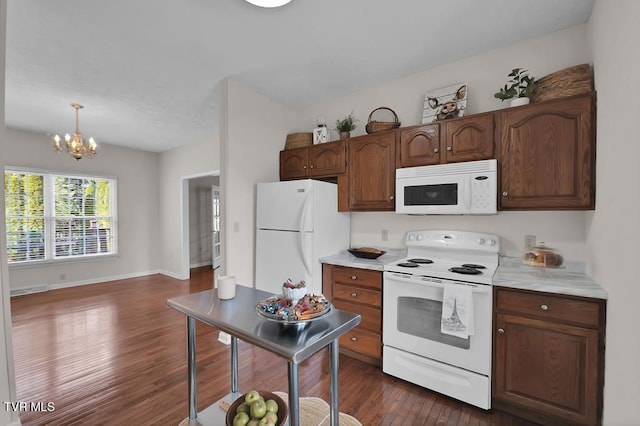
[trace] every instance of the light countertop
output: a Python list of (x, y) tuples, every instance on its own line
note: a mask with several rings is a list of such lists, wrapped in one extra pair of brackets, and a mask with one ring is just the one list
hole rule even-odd
[(324, 257), (319, 259), (321, 263), (365, 269), (384, 271), (384, 264), (392, 263), (406, 257), (407, 253), (406, 249), (389, 249), (381, 248), (381, 250), (385, 250), (387, 252), (376, 259), (365, 259), (356, 257), (345, 250), (337, 254)]
[(568, 295), (580, 296), (601, 299), (607, 299), (607, 292), (597, 283), (585, 273), (585, 263), (569, 261), (557, 268), (548, 268), (525, 265), (519, 257), (500, 257), (499, 266), (494, 276), (493, 285), (514, 288)]

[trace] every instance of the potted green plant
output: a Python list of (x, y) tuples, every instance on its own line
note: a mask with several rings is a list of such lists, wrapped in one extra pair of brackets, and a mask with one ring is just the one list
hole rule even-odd
[(530, 77), (528, 74), (528, 70), (521, 68), (514, 68), (508, 75), (509, 79), (503, 88), (500, 88), (498, 92), (493, 96), (504, 101), (511, 98), (511, 106), (523, 105), (528, 104), (530, 95), (535, 92), (537, 84), (534, 77)]
[(354, 130), (357, 126), (358, 120), (353, 115), (353, 110), (349, 115), (342, 119), (338, 119), (336, 122), (336, 130), (338, 130), (340, 134), (340, 140), (350, 137), (350, 132)]

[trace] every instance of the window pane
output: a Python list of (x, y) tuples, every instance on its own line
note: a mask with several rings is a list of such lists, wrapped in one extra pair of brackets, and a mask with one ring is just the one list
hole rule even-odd
[[(111, 205), (112, 193), (115, 189), (115, 181), (109, 179), (7, 171), (5, 175), (5, 199), (7, 250), (9, 262), (37, 260), (115, 252), (114, 221), (115, 214)], [(51, 194), (52, 205), (45, 208), (45, 184)], [(48, 252), (50, 246), (52, 253)]]
[(24, 261), (41, 260), (45, 258), (44, 186), (44, 176), (39, 174), (20, 173), (7, 171), (5, 175), (5, 202), (7, 254), (8, 263)]

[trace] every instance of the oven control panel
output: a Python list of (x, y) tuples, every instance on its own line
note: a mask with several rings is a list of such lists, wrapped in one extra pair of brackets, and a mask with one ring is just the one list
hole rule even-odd
[(408, 247), (443, 248), (466, 250), (473, 250), (484, 251), (492, 253), (498, 253), (500, 246), (498, 235), (464, 231), (444, 231), (424, 230), (422, 231), (409, 231), (406, 236), (405, 242)]

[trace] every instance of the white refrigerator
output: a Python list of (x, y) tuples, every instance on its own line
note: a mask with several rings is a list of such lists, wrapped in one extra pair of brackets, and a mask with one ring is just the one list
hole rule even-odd
[(318, 259), (349, 248), (350, 241), (350, 213), (337, 212), (337, 184), (309, 179), (257, 184), (256, 239), (256, 288), (276, 294), (281, 293), (283, 283), (288, 279), (305, 281), (310, 292), (322, 294), (322, 266)]

